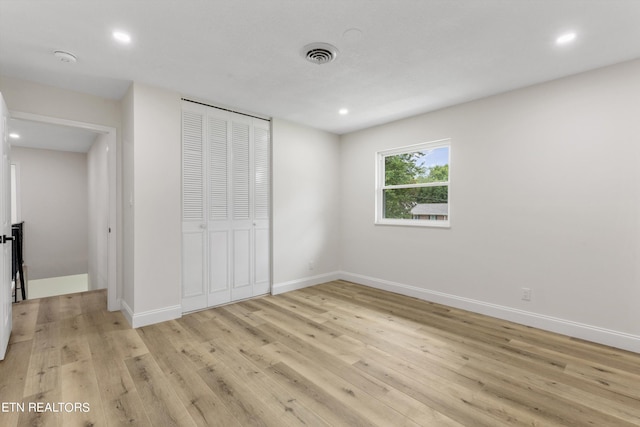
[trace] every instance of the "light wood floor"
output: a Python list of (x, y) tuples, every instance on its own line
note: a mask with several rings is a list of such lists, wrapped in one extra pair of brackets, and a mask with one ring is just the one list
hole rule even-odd
[[(266, 297), (187, 315), (180, 319), (134, 330), (129, 328), (121, 313), (106, 312), (106, 293), (99, 291), (27, 301), (14, 306), (14, 329), (6, 360), (0, 363), (0, 426), (173, 426), (363, 426), (368, 425), (387, 426), (625, 426), (640, 425), (640, 355), (593, 344), (446, 307), (339, 281), (271, 297)], [(89, 412), (50, 412), (28, 412), (28, 403), (88, 403)], [(7, 410), (10, 402), (25, 402), (25, 412)]]

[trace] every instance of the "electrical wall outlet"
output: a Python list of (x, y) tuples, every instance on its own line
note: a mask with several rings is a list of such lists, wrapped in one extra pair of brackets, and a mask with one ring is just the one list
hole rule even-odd
[(522, 297), (521, 299), (525, 301), (531, 301), (532, 291), (530, 288), (522, 288)]
[(315, 266), (315, 262), (312, 260), (310, 260), (308, 264), (308, 269), (310, 270), (314, 270)]

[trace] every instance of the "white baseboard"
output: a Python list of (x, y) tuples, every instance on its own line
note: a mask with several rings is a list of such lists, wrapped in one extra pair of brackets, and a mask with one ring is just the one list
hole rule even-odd
[(129, 324), (133, 327), (133, 312), (126, 302), (123, 300), (121, 300), (121, 310), (125, 318)]
[(274, 284), (271, 291), (272, 295), (275, 295), (320, 284), (340, 279), (340, 272), (333, 272), (329, 273), (313, 276), (303, 278), (285, 282)]
[(640, 336), (635, 335), (554, 317), (462, 297), (371, 277), (347, 272), (339, 272), (340, 279), (416, 298), (478, 313), (549, 331), (634, 352), (640, 353)]
[(135, 313), (133, 311), (123, 299), (121, 303), (123, 314), (133, 329), (136, 328), (175, 319), (182, 317), (182, 306), (180, 305), (151, 310), (145, 312)]

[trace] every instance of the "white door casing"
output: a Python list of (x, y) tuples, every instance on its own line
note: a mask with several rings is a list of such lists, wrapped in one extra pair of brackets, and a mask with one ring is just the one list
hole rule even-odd
[(117, 311), (121, 309), (121, 302), (118, 292), (118, 253), (118, 211), (117, 202), (119, 195), (117, 187), (117, 177), (118, 157), (116, 128), (97, 124), (18, 111), (12, 110), (11, 118), (82, 129), (107, 135), (107, 159), (108, 181), (108, 225), (106, 230), (102, 230), (107, 244), (107, 310), (112, 311)]

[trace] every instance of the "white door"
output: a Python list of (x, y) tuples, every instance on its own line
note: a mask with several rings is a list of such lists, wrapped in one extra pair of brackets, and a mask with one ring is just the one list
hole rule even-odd
[(203, 178), (206, 182), (207, 192), (207, 225), (208, 253), (206, 266), (207, 270), (208, 286), (207, 306), (214, 306), (231, 301), (231, 282), (233, 278), (234, 260), (230, 250), (234, 238), (231, 228), (231, 219), (233, 215), (232, 198), (228, 190), (233, 180), (233, 170), (232, 166), (233, 152), (229, 142), (232, 138), (233, 128), (231, 120), (233, 114), (222, 111), (215, 115), (208, 114), (210, 109), (205, 108), (205, 114), (207, 118), (206, 136), (207, 153), (206, 172)]
[(191, 110), (184, 109), (182, 113), (182, 308), (184, 312), (196, 310), (207, 307), (207, 276), (206, 272), (207, 236), (207, 230), (205, 206), (205, 183), (203, 179), (206, 161), (205, 156), (204, 134), (206, 118), (204, 109), (199, 106), (195, 106)]
[(270, 202), (270, 150), (270, 122), (256, 121), (254, 125), (252, 170), (253, 182), (252, 192), (253, 196), (252, 204), (253, 214), (252, 234), (253, 244), (252, 271), (253, 295), (261, 295), (269, 293), (271, 284), (270, 265)]
[(0, 245), (0, 354), (0, 360), (4, 359), (12, 326), (11, 278), (12, 272), (12, 248), (11, 241), (5, 238), (11, 236), (11, 194), (10, 187), (11, 183), (10, 178), (10, 153), (8, 139), (8, 109), (1, 94), (0, 95), (0, 107), (1, 111), (0, 128), (0, 208), (0, 234), (3, 244)]
[(267, 121), (191, 103), (185, 102), (183, 106), (183, 278), (183, 311), (189, 311), (265, 294), (270, 291), (270, 230), (269, 226), (270, 174), (270, 125)]

